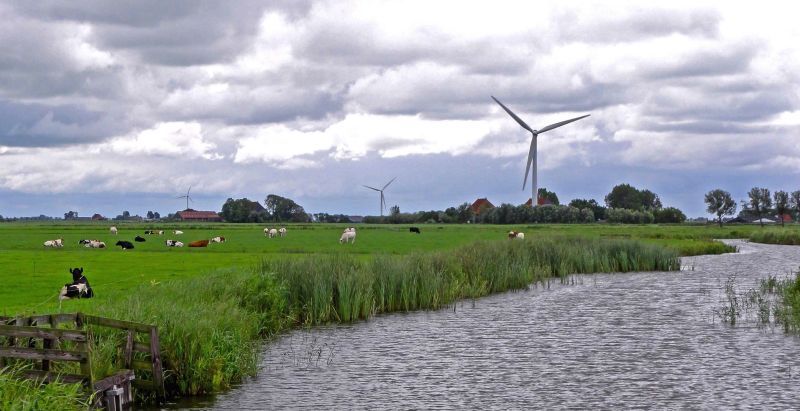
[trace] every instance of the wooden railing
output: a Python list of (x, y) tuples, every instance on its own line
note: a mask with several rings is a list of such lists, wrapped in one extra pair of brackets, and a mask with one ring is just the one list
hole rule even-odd
[[(112, 319), (80, 313), (66, 314), (40, 315), (25, 317), (0, 317), (0, 369), (11, 359), (31, 361), (34, 369), (25, 371), (23, 376), (48, 381), (58, 380), (69, 383), (81, 383), (98, 391), (103, 391), (120, 379), (132, 380), (134, 387), (152, 392), (162, 401), (165, 396), (163, 374), (157, 326)], [(122, 372), (98, 381), (94, 380), (91, 369), (92, 340), (86, 326), (110, 328), (125, 331), (125, 338), (119, 343), (123, 354)], [(55, 374), (50, 368), (53, 361), (76, 362), (80, 363), (80, 374)], [(136, 370), (146, 371), (152, 376), (152, 380), (144, 380), (134, 375)], [(74, 348), (67, 350), (61, 349), (62, 342), (69, 342)], [(147, 342), (137, 341), (137, 334), (145, 334), (141, 339)], [(138, 353), (148, 360), (142, 360), (134, 357)], [(66, 324), (75, 329), (58, 328)]]

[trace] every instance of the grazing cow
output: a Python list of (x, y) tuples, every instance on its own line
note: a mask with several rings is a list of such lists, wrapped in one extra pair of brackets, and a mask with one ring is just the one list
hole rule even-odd
[(508, 239), (519, 239), (524, 240), (525, 236), (524, 233), (515, 231), (510, 231), (508, 234)]
[(119, 246), (124, 250), (132, 249), (135, 247), (134, 246), (131, 242), (127, 241), (117, 241), (115, 245), (118, 246)]
[(209, 240), (198, 240), (196, 241), (190, 242), (188, 245), (188, 247), (207, 247), (209, 243)]
[(273, 238), (277, 236), (278, 232), (275, 228), (269, 230), (268, 235), (269, 238)]
[(111, 234), (117, 235), (118, 234), (118, 230), (117, 227), (113, 226), (112, 225), (109, 229)]
[(280, 237), (285, 237), (287, 233), (287, 229), (285, 227), (281, 227), (278, 231)]
[(145, 242), (146, 240), (146, 239), (142, 237), (137, 235), (134, 240), (137, 242)]
[(268, 227), (263, 229), (265, 237), (269, 237), (268, 236), (270, 229), (270, 227), (269, 229)]
[(174, 230), (173, 233), (175, 235), (179, 235), (184, 234), (184, 232), (180, 230)]
[(80, 241), (79, 239), (79, 244), (84, 245), (88, 244), (93, 241), (97, 241), (98, 240), (82, 239)]
[(185, 244), (179, 241), (169, 239), (165, 241), (165, 244), (169, 247), (183, 247), (184, 245)]
[(346, 229), (341, 236), (339, 240), (340, 244), (349, 242), (354, 243), (356, 238), (356, 232), (355, 230), (349, 231), (349, 229)]
[(106, 246), (107, 245), (103, 242), (95, 240), (89, 240), (89, 242), (84, 245), (87, 248), (105, 248)]
[(224, 239), (226, 238), (222, 236), (218, 236), (213, 238), (209, 241), (216, 243), (223, 243), (227, 240)]
[(350, 232), (354, 232), (356, 231), (355, 227), (349, 227), (344, 229), (343, 233)]
[(59, 300), (75, 298), (91, 298), (94, 296), (93, 291), (87, 279), (83, 274), (83, 268), (76, 268), (74, 269), (70, 268), (69, 271), (72, 275), (73, 279), (72, 283), (67, 283), (62, 288), (59, 296)]
[(410, 227), (409, 230), (412, 234), (413, 233), (421, 234), (420, 229), (417, 227)]
[(43, 243), (45, 247), (52, 247), (56, 248), (63, 247), (63, 239), (59, 238), (58, 239), (50, 240), (46, 241)]
[(158, 230), (157, 233), (159, 235), (163, 235), (164, 233), (164, 231), (162, 230)]

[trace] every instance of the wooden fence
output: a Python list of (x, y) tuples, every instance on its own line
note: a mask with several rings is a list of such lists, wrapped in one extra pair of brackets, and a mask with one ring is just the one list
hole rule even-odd
[[(65, 314), (41, 315), (26, 317), (0, 317), (0, 367), (4, 366), (9, 358), (32, 361), (35, 368), (24, 373), (26, 377), (49, 381), (57, 379), (70, 383), (83, 383), (87, 388), (92, 387), (95, 392), (102, 392), (124, 379), (131, 380), (135, 388), (152, 392), (162, 401), (165, 396), (158, 330), (156, 326), (112, 319), (79, 313)], [(97, 381), (92, 377), (91, 365), (92, 339), (86, 326), (123, 330), (125, 337), (120, 343), (122, 354), (122, 371), (104, 379)], [(80, 363), (80, 374), (56, 374), (51, 371), (53, 361), (76, 362)], [(150, 380), (142, 380), (136, 370), (144, 371), (151, 376)], [(69, 342), (74, 348), (67, 350), (61, 348), (61, 342)], [(64, 324), (71, 328), (58, 328)], [(138, 341), (137, 334), (144, 334)], [(135, 353), (140, 354), (137, 359)]]

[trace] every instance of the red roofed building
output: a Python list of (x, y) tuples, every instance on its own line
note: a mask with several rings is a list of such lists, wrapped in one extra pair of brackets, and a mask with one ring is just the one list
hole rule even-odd
[(486, 209), (490, 209), (496, 207), (486, 198), (478, 198), (470, 207), (471, 211), (472, 209), (473, 214), (478, 215), (482, 211)]
[[(538, 197), (537, 201), (537, 205), (553, 205), (552, 201), (548, 198), (540, 197)], [(524, 205), (530, 207), (532, 203), (532, 199), (530, 198), (529, 198)]]
[(181, 220), (186, 221), (214, 221), (218, 222), (222, 221), (222, 217), (216, 212), (210, 211), (198, 211), (189, 209), (182, 211), (178, 212), (178, 216)]
[(792, 218), (791, 215), (787, 214), (777, 215), (779, 221), (782, 219), (784, 223), (790, 223), (792, 222)]

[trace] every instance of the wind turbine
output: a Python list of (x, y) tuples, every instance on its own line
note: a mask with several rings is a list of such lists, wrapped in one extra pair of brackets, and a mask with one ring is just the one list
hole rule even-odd
[(531, 167), (533, 164), (532, 179), (532, 193), (531, 200), (534, 207), (538, 205), (537, 154), (537, 145), (538, 135), (545, 132), (584, 118), (590, 116), (589, 114), (549, 125), (539, 130), (533, 129), (529, 126), (509, 109), (493, 96), (490, 97), (498, 104), (523, 128), (532, 133), (532, 138), (527, 162), (523, 185), (524, 190)]
[(384, 190), (398, 177), (396, 177), (392, 179), (387, 183), (380, 189), (364, 185), (364, 187), (372, 190), (380, 192), (380, 212), (381, 218), (383, 215), (383, 211), (385, 207), (385, 203)]
[(181, 199), (179, 198), (185, 198), (186, 200), (186, 209), (189, 209), (189, 201), (193, 201), (189, 195), (190, 189), (191, 191), (191, 186), (190, 186), (185, 195), (179, 196), (175, 198)]

